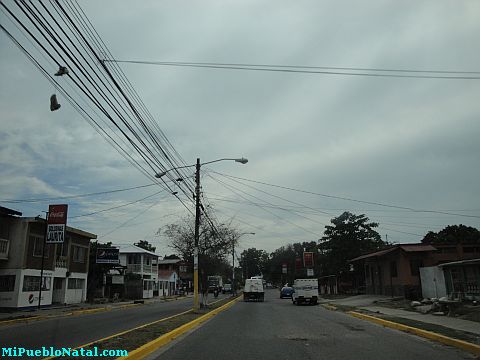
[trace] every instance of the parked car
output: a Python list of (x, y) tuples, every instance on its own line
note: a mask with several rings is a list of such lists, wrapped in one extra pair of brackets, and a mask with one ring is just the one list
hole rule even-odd
[(232, 284), (228, 283), (225, 283), (223, 287), (222, 292), (224, 294), (228, 292), (229, 293), (233, 292), (232, 291)]
[(292, 293), (293, 295), (294, 289), (292, 287), (288, 286), (284, 286), (280, 291), (280, 297), (281, 299), (286, 298), (292, 298)]

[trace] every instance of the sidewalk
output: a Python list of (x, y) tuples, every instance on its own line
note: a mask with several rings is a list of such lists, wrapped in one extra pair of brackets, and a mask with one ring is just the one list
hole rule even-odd
[(340, 299), (321, 299), (320, 303), (325, 303), (342, 306), (353, 307), (359, 310), (368, 311), (374, 316), (376, 314), (411, 320), (441, 326), (447, 328), (470, 333), (480, 335), (480, 323), (447, 316), (438, 316), (399, 309), (395, 309), (387, 307), (383, 307), (376, 302), (391, 298), (387, 296), (371, 295), (358, 295)]
[(379, 306), (365, 306), (358, 309), (375, 313), (418, 321), (431, 324), (443, 326), (448, 328), (480, 335), (480, 323), (446, 316), (437, 316), (429, 314), (424, 314), (405, 310), (388, 308)]

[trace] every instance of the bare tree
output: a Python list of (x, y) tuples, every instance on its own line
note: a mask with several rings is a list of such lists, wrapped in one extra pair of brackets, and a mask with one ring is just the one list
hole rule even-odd
[[(213, 225), (206, 221), (200, 223), (199, 236), (199, 281), (200, 291), (202, 295), (202, 306), (206, 305), (208, 294), (208, 276), (224, 273), (230, 268), (227, 258), (231, 253), (232, 247), (236, 244), (238, 237), (238, 231), (231, 226), (231, 222), (226, 224)], [(194, 220), (190, 217), (183, 219), (179, 222), (167, 225), (156, 234), (163, 233), (170, 241), (169, 246), (176, 253), (186, 262), (193, 263), (194, 243)]]

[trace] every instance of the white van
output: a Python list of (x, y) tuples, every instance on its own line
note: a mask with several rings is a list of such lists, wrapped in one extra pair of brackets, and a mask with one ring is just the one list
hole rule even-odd
[(262, 279), (246, 279), (245, 282), (244, 292), (243, 293), (244, 301), (264, 301), (264, 292)]
[(292, 303), (298, 305), (304, 302), (308, 302), (313, 305), (317, 304), (319, 295), (318, 292), (318, 279), (295, 279), (293, 286), (294, 291), (292, 295)]

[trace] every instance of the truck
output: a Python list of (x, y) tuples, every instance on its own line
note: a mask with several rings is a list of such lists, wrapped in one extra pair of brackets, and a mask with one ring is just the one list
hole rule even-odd
[(316, 305), (318, 301), (319, 294), (318, 293), (318, 279), (295, 279), (293, 286), (292, 300), (293, 304), (298, 305), (302, 304), (307, 302), (312, 305)]
[(207, 277), (208, 287), (208, 292), (211, 293), (215, 292), (216, 290), (218, 293), (222, 292), (223, 286), (223, 280), (221, 276), (217, 275), (212, 275), (214, 276), (209, 276)]
[(243, 297), (244, 301), (259, 301), (263, 302), (264, 300), (264, 292), (262, 279), (246, 279), (244, 288)]

